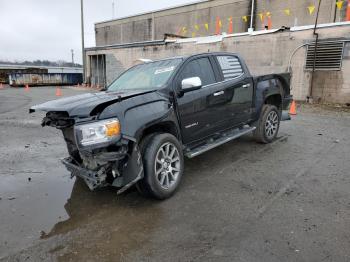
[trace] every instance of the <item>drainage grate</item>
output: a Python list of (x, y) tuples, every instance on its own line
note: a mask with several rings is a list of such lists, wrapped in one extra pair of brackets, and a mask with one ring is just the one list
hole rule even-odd
[[(344, 41), (321, 41), (317, 43), (315, 70), (340, 70), (342, 65), (342, 61), (344, 45)], [(313, 42), (307, 45), (306, 67), (304, 68), (307, 70), (313, 70), (314, 60), (315, 42)]]

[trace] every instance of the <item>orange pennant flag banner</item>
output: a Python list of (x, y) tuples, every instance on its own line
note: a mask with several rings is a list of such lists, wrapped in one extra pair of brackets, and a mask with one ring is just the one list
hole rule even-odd
[(248, 17), (247, 16), (243, 16), (242, 19), (245, 23), (246, 22), (248, 21)]
[(268, 30), (272, 29), (272, 21), (271, 16), (268, 16)]
[(228, 33), (231, 34), (233, 33), (233, 25), (232, 16), (231, 18), (230, 16), (229, 21)]
[(343, 3), (344, 1), (338, 1), (337, 0), (336, 5), (339, 11), (340, 10), (342, 9)]
[(182, 27), (180, 27), (177, 32), (177, 35), (180, 35), (182, 31)]
[(207, 23), (204, 24), (206, 30), (208, 31), (209, 29), (209, 24)]
[(221, 29), (221, 21), (219, 17), (217, 17), (216, 20), (216, 27), (215, 34), (219, 35), (221, 32), (220, 27)]
[(290, 15), (290, 9), (284, 9), (284, 13), (288, 16)]
[(262, 13), (257, 14), (259, 15), (261, 21), (265, 20), (264, 19), (264, 14)]
[(350, 1), (348, 1), (347, 9), (346, 14), (346, 21), (350, 21)]
[(194, 27), (198, 32), (199, 28), (199, 25), (195, 25)]
[(192, 32), (192, 37), (195, 37), (196, 35), (196, 33), (194, 32)]
[(308, 8), (309, 14), (312, 15), (315, 10), (315, 6), (314, 5), (310, 5)]

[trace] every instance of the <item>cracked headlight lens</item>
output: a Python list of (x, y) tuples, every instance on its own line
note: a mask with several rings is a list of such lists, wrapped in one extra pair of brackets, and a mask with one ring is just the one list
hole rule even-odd
[(101, 143), (108, 142), (115, 139), (119, 137), (121, 128), (118, 119), (108, 119), (110, 120), (105, 120), (91, 123), (87, 124), (77, 125), (74, 127), (77, 140), (78, 143), (83, 146), (87, 146)]

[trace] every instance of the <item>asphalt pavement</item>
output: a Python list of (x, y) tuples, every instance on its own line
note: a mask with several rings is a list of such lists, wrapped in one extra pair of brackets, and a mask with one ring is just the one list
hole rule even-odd
[[(60, 131), (53, 128), (40, 126), (43, 113), (28, 114), (28, 109), (32, 105), (57, 98), (55, 87), (32, 87), (28, 92), (21, 88), (6, 88), (0, 90), (0, 261), (248, 261), (350, 261), (350, 110), (312, 105), (298, 106), (298, 114), (293, 119), (282, 123), (278, 139), (273, 144), (265, 145), (255, 143), (251, 135), (245, 136), (185, 162), (185, 173), (179, 191), (171, 198), (164, 201), (145, 199), (134, 190), (117, 197), (116, 189), (106, 188), (91, 193), (84, 183), (71, 177), (59, 160), (67, 155), (65, 144)], [(63, 97), (78, 94), (87, 90), (67, 87), (61, 89)]]

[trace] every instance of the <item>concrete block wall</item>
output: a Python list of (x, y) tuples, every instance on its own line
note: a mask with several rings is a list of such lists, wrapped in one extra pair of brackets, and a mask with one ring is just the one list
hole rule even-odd
[[(243, 23), (241, 17), (247, 15), (250, 11), (250, 0), (216, 0), (202, 2), (156, 12), (139, 15), (95, 24), (96, 40), (96, 46), (145, 41), (157, 39), (163, 39), (166, 33), (183, 35), (189, 37), (195, 32), (196, 36), (202, 35), (213, 35), (215, 31), (216, 18), (219, 17), (222, 21), (222, 31), (227, 31), (228, 17), (233, 17), (234, 32), (242, 32), (247, 31), (248, 23)], [(208, 30), (203, 26), (208, 22)], [(196, 24), (200, 27), (198, 29), (194, 28)], [(182, 28), (186, 29), (185, 33)]]
[[(256, 14), (264, 14), (265, 19), (261, 20), (259, 16), (256, 20), (256, 29), (263, 29), (265, 24), (267, 24), (266, 13), (269, 12), (271, 13), (271, 19), (273, 28), (279, 28), (282, 26), (292, 27), (295, 26), (310, 25), (315, 23), (316, 16), (318, 4), (318, 0), (312, 0), (308, 1), (300, 0), (282, 0), (284, 1), (277, 0), (261, 1), (257, 0), (257, 5)], [(322, 0), (320, 8), (319, 23), (330, 23), (336, 20), (344, 21), (345, 13), (337, 10), (336, 5), (334, 0)], [(315, 8), (312, 14), (310, 14), (308, 8), (310, 6), (314, 6)], [(284, 10), (288, 9), (290, 13), (288, 16)], [(345, 2), (343, 9), (345, 10)]]
[[(276, 33), (251, 36), (244, 36), (224, 37), (223, 41), (207, 44), (196, 44), (195, 42), (183, 43), (168, 43), (164, 45), (155, 45), (143, 47), (136, 47), (100, 50), (89, 50), (86, 55), (106, 54), (106, 60), (116, 60), (112, 63), (106, 62), (107, 69), (107, 83), (109, 83), (125, 69), (130, 67), (140, 58), (157, 59), (175, 56), (188, 55), (212, 51), (226, 51), (239, 53), (245, 60), (252, 74), (256, 75), (287, 72), (290, 57), (296, 48), (300, 47), (293, 57), (292, 62), (292, 93), (297, 100), (305, 100), (309, 94), (311, 71), (304, 71), (306, 52), (306, 48), (301, 46), (306, 43), (314, 40), (313, 34), (313, 30), (308, 30), (292, 32), (288, 31)], [(347, 43), (345, 49), (342, 70), (338, 72), (330, 71), (317, 72), (314, 77), (315, 80), (313, 94), (315, 100), (334, 103), (350, 103), (350, 43)], [(318, 29), (320, 40), (325, 39), (350, 39), (350, 25), (344, 25)]]
[[(332, 103), (338, 103), (343, 104), (350, 103), (350, 61), (348, 58), (344, 58), (343, 62), (342, 71), (338, 71), (326, 72), (319, 71), (315, 72), (314, 81), (313, 97), (316, 102), (323, 102), (321, 101)], [(346, 45), (350, 46), (350, 43)]]
[[(220, 32), (229, 32), (229, 22), (228, 18), (232, 18), (233, 33), (246, 32), (250, 24), (251, 0), (211, 0), (174, 8), (108, 21), (95, 24), (96, 38), (96, 46), (111, 45), (115, 44), (137, 42), (163, 39), (165, 33), (182, 35), (187, 37), (215, 35), (216, 19), (220, 18), (222, 26)], [(314, 24), (317, 10), (318, 0), (256, 0), (256, 4), (254, 20), (254, 26), (256, 30), (262, 30), (267, 23), (266, 13), (270, 13), (272, 24), (272, 28), (279, 28), (283, 26), (289, 27)], [(319, 23), (330, 23), (336, 21), (344, 21), (346, 8), (346, 0), (341, 11), (336, 9), (335, 0), (323, 0), (320, 8)], [(315, 6), (314, 12), (310, 15), (308, 9), (311, 5)], [(284, 12), (287, 9), (291, 10), (289, 16)], [(247, 16), (247, 22), (243, 21), (242, 16)], [(263, 14), (263, 21), (261, 21), (259, 14)], [(208, 23), (208, 31), (204, 26)], [(182, 28), (186, 29), (184, 32)]]
[(106, 54), (106, 80), (107, 84), (109, 84), (121, 74), (121, 73), (127, 69), (113, 54)]

